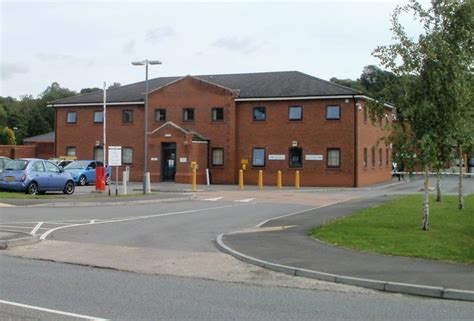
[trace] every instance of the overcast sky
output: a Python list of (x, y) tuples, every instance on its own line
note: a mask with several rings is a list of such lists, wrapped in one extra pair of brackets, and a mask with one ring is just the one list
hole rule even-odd
[[(403, 4), (408, 1), (350, 1), (270, 2), (264, 1), (220, 2), (102, 1), (35, 1), (1, 0), (1, 77), (0, 96), (19, 97), (26, 94), (37, 96), (53, 82), (76, 91), (86, 87), (102, 87), (104, 80), (108, 84), (119, 81), (122, 85), (144, 80), (145, 74), (144, 67), (131, 66), (131, 61), (150, 59), (161, 60), (164, 64), (150, 67), (150, 77), (293, 70), (297, 70), (328, 80), (332, 77), (357, 79), (365, 65), (378, 63), (371, 53), (376, 46), (391, 43), (390, 16), (397, 4)], [(407, 29), (417, 32), (417, 25), (407, 19)]]

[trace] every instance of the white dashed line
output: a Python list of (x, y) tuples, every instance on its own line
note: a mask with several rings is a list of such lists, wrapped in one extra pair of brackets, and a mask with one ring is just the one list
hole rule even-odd
[(204, 201), (217, 201), (223, 198), (224, 197), (216, 197), (214, 198), (204, 199)]
[(251, 198), (247, 199), (235, 200), (235, 202), (244, 203), (248, 203), (256, 199), (254, 198)]
[(45, 222), (39, 222), (35, 227), (30, 233), (34, 235), (41, 227), (44, 223)]

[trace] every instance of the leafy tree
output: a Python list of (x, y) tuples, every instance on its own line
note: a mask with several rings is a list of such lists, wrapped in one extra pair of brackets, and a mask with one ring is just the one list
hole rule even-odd
[(15, 134), (13, 130), (8, 127), (5, 127), (4, 130), (4, 134), (6, 138), (6, 140), (8, 145), (16, 145), (16, 143)]
[[(425, 9), (415, 0), (411, 0), (406, 6), (396, 8), (392, 17), (392, 29), (396, 44), (377, 47), (373, 54), (380, 59), (382, 64), (401, 79), (402, 93), (396, 100), (399, 123), (406, 123), (406, 127), (412, 133), (418, 155), (417, 162), (424, 167), (425, 177), (424, 187), (425, 191), (423, 207), (422, 229), (426, 231), (429, 227), (429, 197), (428, 193), (430, 168), (437, 163), (440, 151), (445, 151), (454, 143), (459, 146), (460, 154), (462, 154), (462, 147), (473, 137), (469, 132), (473, 127), (472, 108), (468, 102), (472, 97), (472, 73), (470, 69), (473, 64), (473, 1), (435, 0), (429, 9)], [(422, 24), (424, 31), (416, 41), (409, 37), (400, 22), (400, 16), (404, 13), (412, 13)], [(460, 209), (462, 200), (462, 175), (460, 175)]]
[(113, 89), (121, 87), (121, 84), (118, 82), (114, 82), (112, 85), (108, 86), (107, 90)]
[(84, 94), (91, 93), (93, 92), (103, 90), (97, 87), (92, 87), (94, 88), (84, 88), (80, 90), (80, 94)]

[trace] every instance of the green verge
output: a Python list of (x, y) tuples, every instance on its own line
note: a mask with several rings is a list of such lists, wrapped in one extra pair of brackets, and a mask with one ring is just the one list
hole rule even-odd
[(388, 202), (382, 205), (357, 212), (353, 215), (332, 221), (312, 229), (311, 237), (339, 246), (365, 251), (386, 254), (452, 261), (474, 264), (474, 194), (465, 197), (465, 210), (457, 210), (457, 196), (445, 196), (440, 204), (432, 197), (430, 201), (430, 231), (424, 231), (420, 229), (422, 214), (422, 195), (415, 195), (405, 196)]

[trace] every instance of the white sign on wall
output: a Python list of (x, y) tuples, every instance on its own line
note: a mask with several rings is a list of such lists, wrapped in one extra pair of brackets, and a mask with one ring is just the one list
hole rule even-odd
[(108, 165), (111, 166), (121, 166), (122, 164), (122, 147), (120, 146), (109, 146), (108, 149)]
[(269, 154), (268, 159), (271, 160), (285, 160), (286, 158), (286, 156), (282, 154)]
[(305, 156), (305, 160), (311, 161), (312, 160), (316, 161), (320, 160), (319, 161), (323, 160), (323, 155), (314, 155), (308, 154), (306, 155)]
[(187, 162), (187, 158), (185, 157), (180, 157), (179, 159), (180, 163), (186, 163)]

